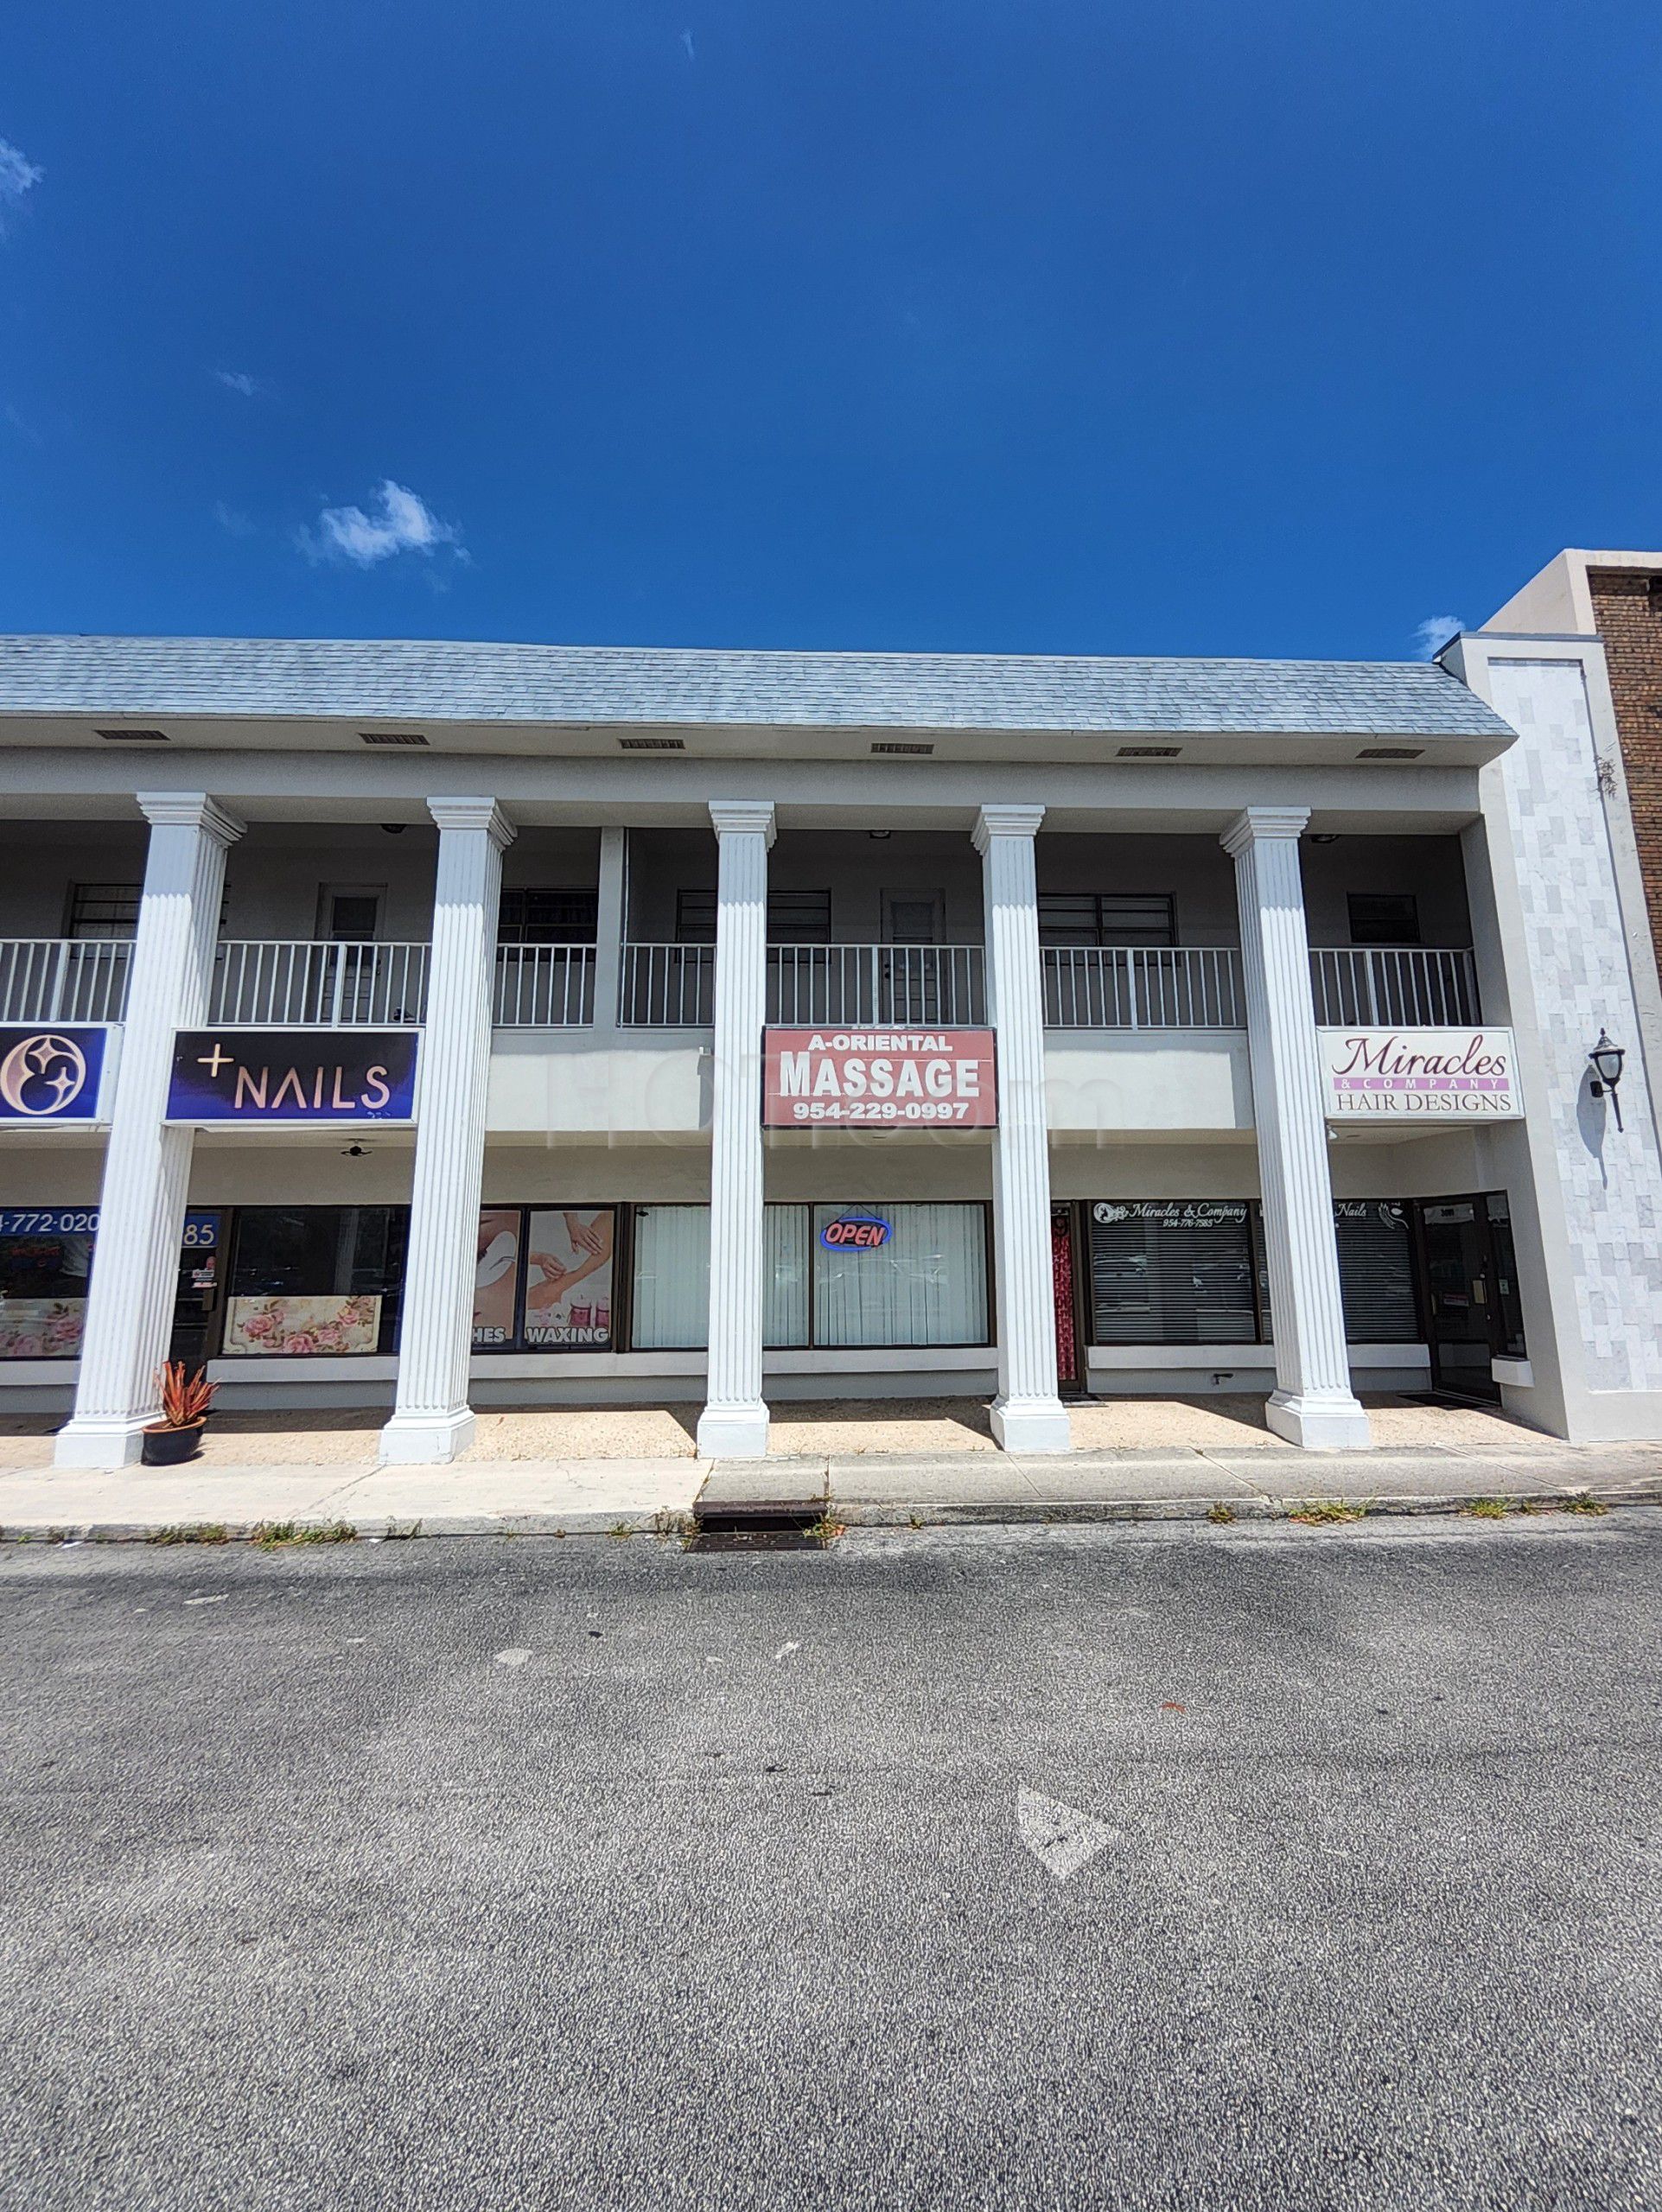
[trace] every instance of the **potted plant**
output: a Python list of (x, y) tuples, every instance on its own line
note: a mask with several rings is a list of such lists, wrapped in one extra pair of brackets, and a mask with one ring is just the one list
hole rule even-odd
[(142, 1442), (142, 1463), (150, 1465), (174, 1465), (192, 1459), (200, 1449), (201, 1436), (218, 1384), (207, 1380), (203, 1368), (188, 1374), (182, 1361), (167, 1362), (158, 1373), (162, 1418), (143, 1428)]

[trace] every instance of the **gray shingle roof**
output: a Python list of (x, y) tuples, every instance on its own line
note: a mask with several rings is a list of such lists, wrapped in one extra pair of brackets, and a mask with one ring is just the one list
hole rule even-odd
[(1434, 664), (1041, 657), (1003, 655), (815, 653), (574, 647), (461, 642), (17, 636), (0, 638), (0, 714), (81, 714), (103, 716), (339, 717), (364, 721), (573, 723), (1041, 731), (1289, 733), (1506, 737), (1512, 734), (1470, 690)]

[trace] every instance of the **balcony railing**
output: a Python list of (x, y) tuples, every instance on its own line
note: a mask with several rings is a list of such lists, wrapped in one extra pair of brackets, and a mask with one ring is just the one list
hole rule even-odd
[[(264, 941), (227, 941), (218, 946), (210, 1019), (225, 1024), (253, 1027), (382, 1027), (420, 1024), (425, 1018), (430, 947), (423, 943)], [(594, 946), (555, 944), (498, 947), (493, 991), (493, 1023), (503, 1027), (564, 1027), (593, 1020)]]
[[(1047, 1026), (1057, 1028), (1241, 1028), (1246, 1020), (1239, 951), (1233, 948), (1046, 948), (1043, 952)], [(1474, 954), (1467, 948), (1312, 948), (1309, 955), (1315, 1019), (1321, 1026), (1404, 1027), (1463, 1026), (1481, 1020)]]
[(1474, 955), (1469, 949), (1440, 948), (1312, 948), (1311, 966), (1316, 1021), (1322, 1026), (1396, 1027), (1457, 1027), (1477, 1023), (1481, 1019)]
[(1228, 947), (1051, 947), (1042, 949), (1046, 1025), (1056, 1028), (1239, 1028), (1245, 1020), (1239, 951)]
[(618, 1020), (625, 1026), (672, 1027), (707, 1027), (714, 1024), (715, 949), (713, 945), (640, 943), (623, 945)]
[(124, 1013), (131, 963), (131, 939), (0, 939), (0, 1020), (9, 1024), (49, 1022), (95, 1024), (120, 1021)]
[(420, 1024), (424, 1018), (430, 947), (415, 942), (316, 942), (286, 940), (226, 940), (218, 945), (208, 1017), (213, 1023), (252, 1027), (382, 1027)]
[(983, 947), (972, 944), (786, 944), (767, 947), (767, 1020), (783, 1026), (890, 1027), (912, 1028), (983, 1025), (986, 1019)]
[[(231, 940), (218, 945), (209, 1011), (214, 1022), (250, 1027), (416, 1026), (425, 1018), (430, 949), (426, 944)], [(980, 945), (771, 945), (767, 951), (767, 1020), (785, 1027), (978, 1027), (987, 1020), (984, 951)], [(1246, 1020), (1239, 950), (1232, 947), (1051, 947), (1042, 949), (1046, 1026), (1055, 1029), (1241, 1028)], [(1321, 1026), (1463, 1027), (1481, 1020), (1474, 955), (1468, 948), (1312, 948), (1310, 961), (1315, 1018)], [(124, 1019), (132, 950), (131, 940), (0, 939), (0, 1022), (111, 1023)], [(496, 952), (492, 1014), (498, 1027), (567, 1027), (593, 1023), (595, 957), (593, 945), (502, 945)], [(633, 944), (623, 946), (618, 1017), (626, 1027), (709, 1027), (714, 1018), (715, 947), (706, 944)]]
[(593, 1021), (595, 950), (592, 945), (555, 944), (500, 945), (497, 950), (494, 1001), (494, 1022), (497, 1027), (562, 1027), (589, 1025)]

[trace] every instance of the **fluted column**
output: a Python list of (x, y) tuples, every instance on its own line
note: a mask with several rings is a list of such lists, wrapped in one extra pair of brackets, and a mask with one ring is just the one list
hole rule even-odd
[(176, 1028), (201, 1026), (207, 1019), (228, 847), (244, 826), (204, 793), (138, 794), (137, 804), (150, 824), (144, 880), (135, 939), (73, 1414), (55, 1440), (55, 1464), (76, 1467), (120, 1465), (139, 1458), (143, 1429), (160, 1412), (157, 1373), (169, 1351), (194, 1132), (165, 1123)]
[(1264, 1409), (1269, 1427), (1294, 1443), (1316, 1448), (1366, 1446), (1370, 1440), (1367, 1418), (1350, 1384), (1298, 845), (1309, 810), (1251, 806), (1236, 819), (1220, 841), (1235, 860), (1248, 1033), (1277, 1384)]
[(700, 1457), (760, 1457), (767, 1449), (769, 1415), (762, 1395), (763, 1148), (761, 1120), (761, 1058), (766, 997), (767, 854), (775, 833), (771, 802), (711, 802), (710, 811), (719, 844), (716, 957), (707, 1398), (697, 1430)]
[(993, 1192), (998, 1389), (990, 1416), (996, 1438), (1009, 1452), (1066, 1453), (1072, 1447), (1068, 1415), (1059, 1397), (1052, 1252), (1043, 1026), (1042, 972), (1038, 931), (1035, 839), (1045, 810), (1039, 806), (984, 806), (973, 836), (983, 861), (988, 1003), (996, 1033), (998, 1122), (993, 1142)]
[(381, 1432), (382, 1459), (401, 1463), (449, 1461), (472, 1442), (475, 1423), (468, 1401), (473, 1304), (482, 1179), (494, 983), (503, 850), (516, 831), (493, 798), (433, 798), (428, 806), (440, 832), (425, 1020), (421, 1048), (416, 1153), (394, 1414)]

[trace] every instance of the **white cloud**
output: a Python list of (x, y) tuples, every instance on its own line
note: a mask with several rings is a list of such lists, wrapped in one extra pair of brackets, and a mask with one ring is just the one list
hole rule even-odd
[(217, 369), (213, 372), (217, 380), (223, 385), (245, 397), (252, 398), (259, 395), (264, 388), (255, 378), (245, 372)]
[(223, 501), (214, 503), (213, 511), (215, 520), (228, 535), (237, 537), (245, 537), (255, 534), (256, 524), (244, 512), (232, 507)]
[(1417, 625), (1413, 635), (1417, 657), (1429, 660), (1434, 658), (1445, 645), (1465, 627), (1462, 618), (1451, 614), (1439, 614), (1426, 619)]
[(465, 559), (455, 527), (439, 519), (418, 494), (389, 479), (384, 480), (372, 498), (369, 512), (355, 505), (322, 509), (315, 529), (301, 531), (301, 544), (313, 560), (344, 560), (366, 569), (399, 553), (412, 551), (430, 556), (444, 546), (451, 548), (458, 559)]
[(41, 180), (44, 171), (29, 161), (18, 149), (9, 142), (0, 138), (0, 235), (3, 235), (8, 218), (22, 203), (29, 191)]

